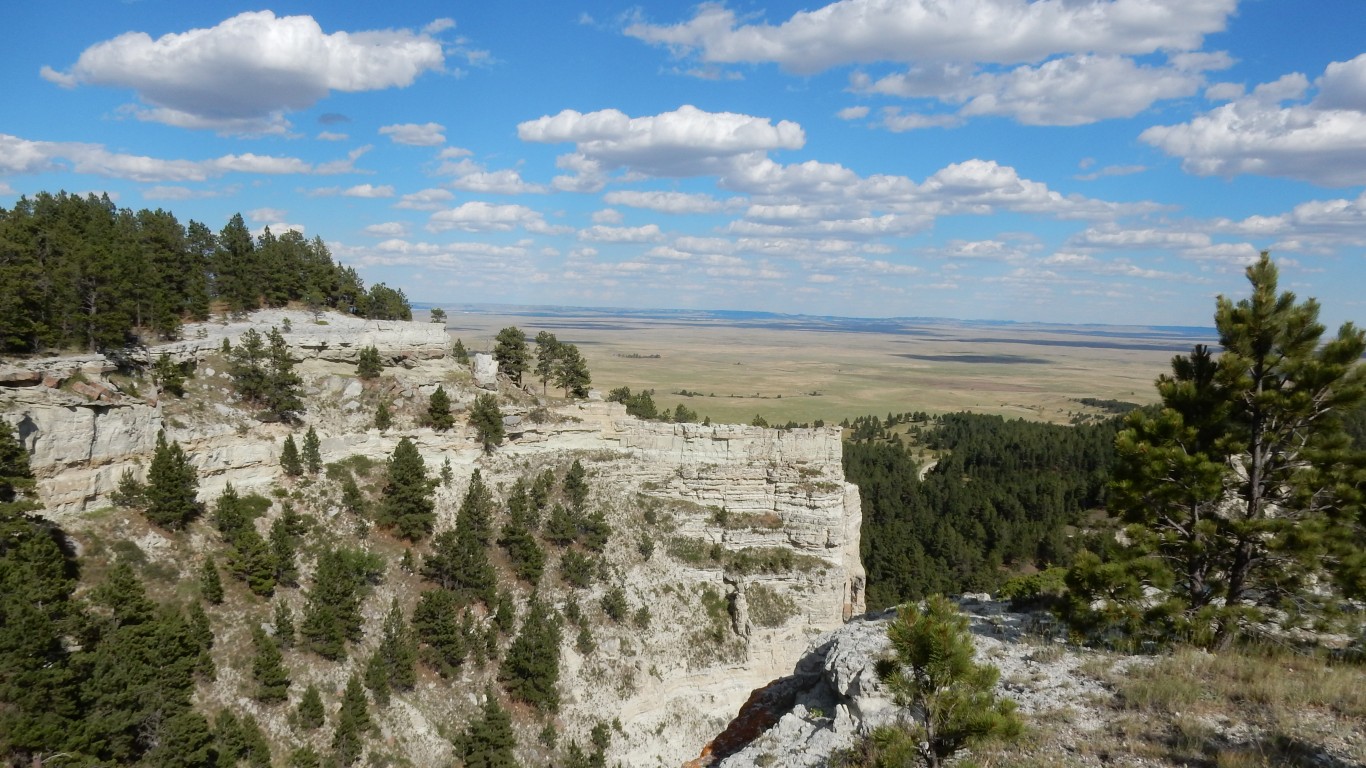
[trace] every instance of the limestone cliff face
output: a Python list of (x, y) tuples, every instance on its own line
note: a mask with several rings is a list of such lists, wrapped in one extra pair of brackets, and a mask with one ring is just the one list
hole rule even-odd
[[(521, 419), (505, 446), (487, 456), (461, 419), (446, 433), (413, 427), (412, 416), (441, 381), (458, 407), (467, 406), (477, 391), (469, 370), (445, 359), (442, 329), (424, 324), (378, 324), (358, 336), (316, 330), (345, 322), (328, 315), (329, 325), (306, 329), (312, 318), (295, 311), (288, 339), (305, 382), (306, 422), (319, 433), (324, 462), (362, 456), (382, 463), (404, 435), (413, 440), (434, 472), (449, 460), (456, 480), (437, 494), (438, 531), (451, 526), (463, 491), (475, 468), (502, 494), (518, 479), (550, 467), (561, 473), (576, 458), (589, 470), (590, 508), (603, 513), (614, 531), (589, 589), (569, 590), (562, 587), (554, 548), (542, 589), (564, 611), (571, 595), (592, 619), (591, 643), (567, 628), (562, 653), (560, 722), (565, 736), (583, 742), (599, 720), (619, 721), (608, 763), (676, 766), (697, 755), (755, 689), (788, 672), (812, 640), (864, 610), (857, 489), (842, 480), (840, 430), (831, 428), (780, 431), (746, 426), (666, 424), (631, 419), (618, 404), (591, 402), (560, 407), (546, 419)], [(0, 417), (15, 424), (30, 454), (47, 514), (78, 527), (83, 512), (105, 505), (126, 467), (141, 474), (150, 461), (159, 428), (181, 443), (200, 473), (201, 500), (214, 500), (226, 484), (264, 494), (283, 482), (277, 456), (290, 427), (257, 423), (233, 399), (222, 364), (203, 360), (250, 326), (265, 330), (284, 319), (263, 312), (246, 323), (206, 327), (203, 337), (164, 348), (175, 357), (201, 359), (191, 402), (132, 397), (108, 382), (112, 367), (94, 358), (81, 363), (90, 388), (74, 387), (71, 378), (23, 368), (0, 370)], [(450, 747), (435, 725), (449, 726), (451, 698), (483, 684), (455, 681), (452, 691), (419, 690), (410, 702), (387, 709), (381, 729), (408, 744), (415, 764), (449, 763)], [(373, 343), (388, 361), (383, 394), (407, 420), (382, 433), (371, 428), (374, 395), (356, 382), (349, 356)], [(599, 603), (614, 588), (625, 594), (630, 614), (618, 622), (606, 620)]]

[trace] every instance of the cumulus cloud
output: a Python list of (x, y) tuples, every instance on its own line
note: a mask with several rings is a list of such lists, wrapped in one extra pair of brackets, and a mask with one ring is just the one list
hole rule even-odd
[(546, 224), (541, 213), (520, 205), (500, 205), (477, 201), (472, 201), (453, 208), (438, 211), (430, 217), (427, 229), (433, 233), (455, 229), (471, 232), (508, 231), (518, 227), (534, 232), (550, 232), (559, 230)]
[(385, 222), (366, 226), (362, 230), (363, 233), (376, 237), (397, 238), (406, 237), (410, 228), (403, 222)]
[(1145, 172), (1148, 166), (1140, 165), (1112, 165), (1105, 166), (1093, 172), (1075, 175), (1073, 178), (1081, 181), (1093, 181), (1102, 178), (1109, 177), (1130, 175)]
[(955, 65), (915, 68), (905, 73), (889, 75), (875, 81), (860, 72), (851, 77), (851, 88), (860, 92), (909, 98), (934, 98), (960, 107), (956, 115), (888, 113), (883, 122), (888, 128), (899, 131), (951, 125), (967, 117), (992, 115), (1009, 117), (1028, 125), (1077, 125), (1136, 115), (1158, 101), (1194, 95), (1205, 84), (1204, 70), (1225, 68), (1233, 62), (1226, 55), (1212, 54), (1182, 58), (1161, 66), (1145, 66), (1123, 56), (1082, 54), (1052, 59), (1037, 65), (1020, 65), (1006, 71), (971, 73), (967, 67)]
[(455, 197), (452, 193), (446, 190), (437, 188), (430, 188), (413, 193), (403, 195), (394, 207), (400, 209), (433, 211), (443, 209), (446, 203)]
[(658, 225), (650, 224), (639, 227), (617, 227), (602, 225), (596, 225), (580, 231), (578, 235), (579, 239), (591, 242), (616, 243), (637, 243), (659, 241), (663, 235)]
[(718, 200), (709, 194), (665, 191), (649, 191), (623, 190), (606, 193), (604, 199), (607, 203), (651, 210), (664, 213), (681, 214), (703, 214), (720, 212), (743, 205), (743, 200), (735, 198), (725, 201)]
[(251, 154), (231, 154), (203, 161), (171, 160), (108, 151), (103, 145), (87, 143), (33, 141), (6, 134), (0, 134), (0, 174), (37, 173), (65, 169), (73, 172), (143, 182), (197, 182), (231, 173), (249, 173), (273, 175), (320, 173), (321, 165), (317, 168), (298, 158)]
[(991, 62), (1005, 64), (1040, 61), (1056, 54), (1104, 53), (1135, 56), (1159, 50), (1193, 51), (1201, 46), (1204, 36), (1224, 29), (1237, 4), (1236, 0), (1101, 0), (1097, 2), (1033, 2), (1014, 0), (841, 0), (811, 11), (800, 11), (780, 24), (742, 23), (735, 12), (718, 3), (704, 3), (688, 21), (669, 26), (637, 22), (626, 27), (625, 34), (715, 63), (773, 62), (792, 72), (810, 74), (843, 64), (880, 61)]
[[(1078, 125), (1136, 115), (1156, 102), (1195, 94), (1205, 83), (1204, 72), (1231, 66), (1226, 53), (1199, 51), (1206, 35), (1224, 30), (1238, 0), (1097, 0), (1083, 3), (1052, 0), (841, 0), (815, 10), (799, 12), (779, 24), (751, 23), (719, 3), (704, 3), (690, 20), (669, 26), (638, 22), (627, 27), (626, 34), (670, 48), (677, 56), (697, 58), (710, 64), (773, 62), (794, 73), (810, 74), (841, 65), (887, 63), (909, 65), (905, 71), (876, 77), (860, 71), (851, 76), (852, 91), (903, 98), (936, 99), (957, 106), (957, 115), (884, 113), (881, 125), (895, 132), (956, 125), (973, 116), (1005, 116), (1029, 125)], [(837, 113), (842, 120), (863, 119), (870, 109), (852, 106)], [(1139, 64), (1135, 58), (1161, 53), (1168, 59), (1164, 65)]]
[(312, 16), (277, 16), (271, 11), (241, 13), (213, 27), (167, 34), (155, 39), (142, 32), (129, 32), (87, 48), (67, 72), (44, 67), (40, 75), (60, 86), (92, 85), (132, 89), (150, 109), (141, 112), (149, 119), (174, 125), (244, 133), (277, 132), (282, 124), (281, 114), (308, 108), (334, 91), (352, 92), (405, 87), (426, 71), (444, 68), (442, 45), (427, 32), (392, 30), (324, 33)]
[(395, 193), (393, 187), (389, 185), (382, 185), (360, 184), (348, 188), (334, 187), (319, 188), (308, 192), (309, 196), (315, 197), (338, 196), (361, 198), (384, 198), (393, 197)]
[(437, 146), (445, 143), (444, 126), (433, 122), (421, 124), (398, 124), (383, 126), (377, 130), (382, 135), (387, 135), (394, 143), (412, 146)]
[(440, 156), (447, 159), (434, 171), (438, 175), (450, 175), (455, 178), (449, 183), (452, 188), (473, 192), (489, 194), (516, 194), (543, 193), (547, 191), (544, 186), (527, 182), (521, 177), (520, 172), (514, 169), (488, 170), (482, 165), (464, 156), (470, 154), (468, 150), (458, 149), (454, 152), (443, 151)]
[(658, 176), (694, 176), (712, 172), (720, 160), (748, 153), (760, 153), (777, 149), (798, 149), (805, 144), (805, 134), (798, 124), (782, 120), (775, 126), (769, 119), (727, 112), (711, 113), (685, 104), (677, 110), (656, 115), (632, 118), (614, 108), (585, 114), (570, 109), (519, 124), (518, 135), (523, 141), (543, 143), (573, 143), (576, 147), (575, 155), (609, 169), (626, 167), (642, 173)]
[(1149, 127), (1139, 139), (1182, 161), (1182, 169), (1195, 175), (1229, 177), (1248, 174), (1293, 178), (1325, 186), (1350, 186), (1366, 183), (1366, 53), (1348, 62), (1332, 62), (1315, 82), (1317, 97), (1304, 100), (1312, 84), (1302, 73), (1292, 73), (1181, 124)]

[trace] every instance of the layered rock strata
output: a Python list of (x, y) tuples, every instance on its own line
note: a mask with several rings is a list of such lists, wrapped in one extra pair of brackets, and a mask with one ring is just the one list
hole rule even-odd
[[(201, 500), (212, 501), (229, 482), (242, 491), (268, 494), (282, 482), (278, 453), (291, 426), (259, 423), (236, 401), (220, 355), (224, 338), (234, 345), (247, 328), (293, 327), (285, 335), (304, 381), (306, 425), (317, 429), (326, 463), (360, 456), (381, 464), (405, 435), (414, 441), (434, 474), (449, 460), (455, 482), (437, 493), (437, 530), (449, 527), (470, 474), (477, 468), (495, 489), (550, 467), (560, 474), (577, 458), (589, 469), (592, 509), (602, 512), (613, 533), (590, 587), (574, 592), (557, 586), (551, 594), (562, 611), (570, 594), (592, 615), (608, 590), (621, 589), (631, 616), (593, 626), (591, 648), (567, 629), (562, 649), (560, 724), (565, 736), (585, 744), (591, 727), (604, 718), (619, 725), (608, 761), (635, 766), (676, 766), (697, 754), (757, 687), (787, 672), (814, 638), (863, 611), (863, 573), (858, 557), (860, 515), (856, 488), (843, 482), (839, 429), (773, 430), (745, 426), (666, 424), (631, 419), (619, 404), (596, 402), (569, 405), (532, 420), (520, 394), (503, 399), (516, 429), (501, 449), (487, 456), (463, 420), (445, 433), (409, 426), (437, 384), (443, 384), (458, 410), (468, 407), (478, 392), (471, 370), (444, 357), (447, 338), (438, 326), (414, 323), (366, 323), (328, 314), (326, 326), (314, 326), (307, 312), (255, 314), (245, 322), (188, 326), (189, 340), (146, 350), (147, 360), (166, 352), (173, 360), (198, 360), (193, 398), (158, 400), (151, 383), (120, 379), (111, 363), (97, 355), (0, 366), (0, 417), (15, 424), (32, 461), (47, 514), (74, 527), (88, 511), (107, 505), (123, 471), (145, 472), (160, 430), (181, 443), (199, 472)], [(401, 736), (417, 763), (450, 762), (450, 745), (436, 725), (448, 725), (451, 691), (420, 690), (403, 707), (391, 707), (380, 729)], [(382, 380), (364, 386), (354, 378), (354, 353), (372, 343), (390, 365)], [(383, 399), (408, 416), (401, 427), (381, 432), (372, 428), (374, 402)], [(557, 559), (545, 578), (559, 586)]]

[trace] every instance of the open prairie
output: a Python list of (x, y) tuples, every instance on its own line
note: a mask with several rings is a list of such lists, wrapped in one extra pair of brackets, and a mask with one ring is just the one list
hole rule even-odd
[(1100, 413), (1078, 402), (1084, 397), (1144, 404), (1154, 401), (1153, 379), (1167, 369), (1171, 356), (1198, 342), (1213, 343), (1213, 329), (1074, 326), (909, 319), (851, 319), (742, 313), (487, 307), (448, 308), (448, 330), (472, 351), (490, 351), (498, 329), (515, 324), (531, 338), (543, 330), (578, 346), (589, 362), (595, 388), (653, 389), (660, 409), (681, 403), (714, 421), (749, 423), (757, 413), (772, 423), (824, 421), (831, 423), (861, 415), (924, 410), (932, 413), (965, 410), (1065, 423), (1078, 413)]

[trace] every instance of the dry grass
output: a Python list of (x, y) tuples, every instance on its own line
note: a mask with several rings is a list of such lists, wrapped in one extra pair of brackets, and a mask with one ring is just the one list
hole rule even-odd
[(1126, 715), (1121, 733), (1133, 748), (1171, 763), (1222, 767), (1261, 766), (1345, 766), (1366, 764), (1366, 738), (1361, 729), (1366, 720), (1366, 670), (1359, 666), (1331, 663), (1321, 658), (1260, 649), (1214, 654), (1192, 649), (1180, 649), (1148, 666), (1131, 666), (1122, 673), (1104, 672), (1116, 692), (1115, 707)]
[[(743, 327), (712, 320), (661, 320), (569, 316), (545, 317), (452, 313), (449, 330), (472, 351), (491, 350), (498, 329), (515, 324), (531, 335), (548, 329), (562, 341), (578, 344), (592, 370), (593, 386), (604, 391), (624, 385), (635, 391), (653, 389), (660, 410), (681, 404), (716, 421), (748, 423), (759, 413), (770, 423), (825, 421), (829, 423), (868, 414), (920, 409), (933, 413), (966, 410), (1064, 423), (1077, 413), (1099, 413), (1075, 402), (1083, 396), (1143, 403), (1154, 401), (1153, 379), (1167, 368), (1171, 355), (1187, 343), (1158, 338), (1114, 340), (1102, 328), (1088, 334), (1080, 329), (1019, 325), (999, 326), (928, 324), (906, 333), (799, 330), (776, 325)], [(701, 396), (670, 394), (684, 390)]]

